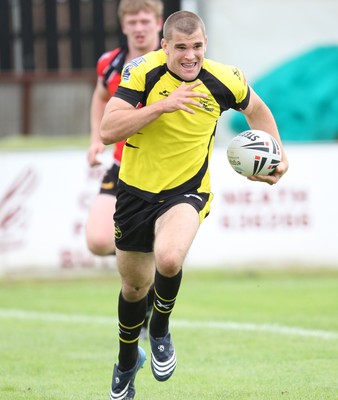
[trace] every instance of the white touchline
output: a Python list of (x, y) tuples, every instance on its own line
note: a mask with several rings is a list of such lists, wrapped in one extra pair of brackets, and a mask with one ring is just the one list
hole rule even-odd
[[(172, 319), (170, 323), (172, 327), (185, 328), (200, 328), (198, 329), (209, 328), (223, 330), (249, 331), (262, 332), (267, 332), (279, 334), (300, 336), (305, 337), (313, 337), (323, 339), (338, 339), (338, 332), (291, 327), (284, 326), (277, 324), (270, 324), (266, 323), (260, 324), (251, 323), (226, 321), (222, 322), (212, 321), (198, 321), (178, 320)], [(0, 318), (5, 319), (35, 320), (53, 322), (82, 323), (111, 325), (117, 323), (117, 319), (112, 317), (72, 314), (53, 313), (12, 309), (0, 309)]]

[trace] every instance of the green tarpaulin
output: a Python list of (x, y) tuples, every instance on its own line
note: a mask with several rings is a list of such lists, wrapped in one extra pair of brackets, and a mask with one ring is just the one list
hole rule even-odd
[[(262, 77), (252, 84), (256, 92), (260, 95), (270, 108), (274, 115), (283, 141), (323, 141), (338, 140), (338, 46), (327, 46), (316, 48), (289, 61)], [(241, 114), (237, 113), (230, 119), (231, 128), (237, 133), (249, 129), (245, 119)]]

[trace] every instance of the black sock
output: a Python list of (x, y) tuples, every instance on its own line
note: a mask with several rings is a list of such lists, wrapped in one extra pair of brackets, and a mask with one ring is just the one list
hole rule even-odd
[(119, 355), (119, 363), (118, 367), (122, 372), (133, 368), (136, 363), (138, 356), (138, 341), (140, 332), (146, 313), (147, 299), (146, 297), (137, 302), (127, 302), (123, 297), (120, 291), (118, 309), (119, 325), (118, 323), (119, 331), (119, 342), (120, 346)]
[(179, 289), (182, 277), (182, 270), (175, 276), (169, 278), (163, 276), (156, 271), (155, 278), (155, 283), (154, 304), (152, 317), (150, 323), (150, 331), (151, 335), (155, 338), (164, 337), (168, 331), (169, 322), (169, 318), (174, 307), (176, 299)]
[(148, 292), (147, 297), (147, 312), (152, 309), (153, 305), (154, 297), (154, 284), (152, 284)]
[(145, 319), (143, 326), (143, 327), (147, 329), (149, 321), (152, 311), (153, 307), (154, 295), (154, 284), (152, 284), (148, 292), (147, 297), (147, 307)]

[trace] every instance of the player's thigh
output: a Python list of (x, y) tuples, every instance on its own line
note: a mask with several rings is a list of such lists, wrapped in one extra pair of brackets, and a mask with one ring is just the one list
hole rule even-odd
[(94, 232), (98, 230), (102, 232), (102, 234), (114, 234), (114, 223), (113, 216), (115, 211), (116, 197), (111, 195), (105, 194), (98, 194), (94, 200), (91, 206), (88, 217), (87, 224), (87, 231), (94, 231)]
[[(186, 203), (182, 203), (174, 206), (167, 211), (157, 219), (155, 226), (155, 239), (154, 248), (156, 263), (160, 270), (167, 275), (175, 272), (175, 270), (181, 267), (185, 257), (195, 237), (200, 225), (199, 215), (195, 208), (191, 205)], [(167, 269), (167, 273), (163, 270)], [(171, 267), (174, 270), (170, 271)]]

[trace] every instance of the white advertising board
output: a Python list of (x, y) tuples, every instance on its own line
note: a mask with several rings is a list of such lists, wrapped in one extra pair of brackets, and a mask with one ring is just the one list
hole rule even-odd
[(210, 215), (204, 222), (191, 249), (190, 255), (187, 261), (195, 266), (214, 265), (224, 266), (231, 265), (262, 266), (266, 267), (283, 266), (318, 267), (322, 266), (338, 268), (338, 252), (336, 228), (338, 221), (338, 189), (330, 171), (334, 171), (338, 152), (338, 144), (314, 144), (304, 145), (285, 146), (290, 164), (289, 170), (277, 185), (271, 186), (262, 183), (252, 182), (234, 172), (226, 161), (226, 151), (217, 148), (211, 163), (212, 185), (215, 196)]
[(39, 274), (53, 274), (59, 270), (74, 272), (78, 271), (85, 272), (94, 269), (107, 269), (114, 265), (114, 257), (95, 257), (87, 250), (85, 238), (85, 224), (91, 202), (99, 189), (99, 185), (105, 169), (102, 165), (98, 168), (92, 169), (88, 167), (85, 150), (63, 150), (59, 151), (47, 151), (0, 153), (0, 166), (1, 170), (0, 189), (0, 276), (12, 274), (39, 271)]
[[(211, 172), (214, 197), (210, 214), (203, 223), (186, 260), (186, 265), (193, 268), (216, 267), (239, 267), (243, 265), (255, 267), (299, 265), (303, 267), (324, 266), (338, 268), (338, 252), (336, 228), (338, 220), (338, 190), (331, 171), (335, 171), (338, 148), (337, 144), (321, 145), (315, 144), (304, 146), (296, 145), (286, 147), (290, 162), (290, 170), (277, 185), (273, 186), (249, 181), (235, 173), (227, 162), (225, 148), (215, 148), (212, 159)], [(90, 204), (98, 189), (105, 167), (94, 169), (88, 168), (85, 150), (62, 150), (54, 151), (0, 152), (0, 276), (28, 273), (51, 274), (67, 271), (71, 273), (110, 269), (115, 267), (114, 257), (94, 257), (87, 249), (85, 239), (85, 225)], [(109, 164), (109, 153), (104, 166)]]

